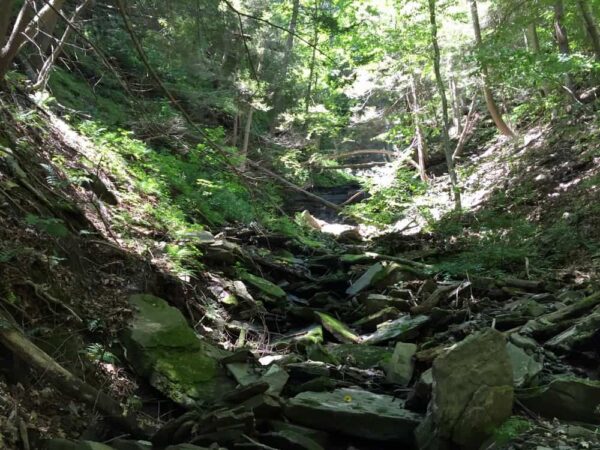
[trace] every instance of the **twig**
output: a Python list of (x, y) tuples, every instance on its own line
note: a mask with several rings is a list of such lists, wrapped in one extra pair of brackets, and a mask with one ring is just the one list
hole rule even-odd
[(68, 305), (56, 298), (51, 295), (46, 291), (41, 286), (36, 284), (30, 280), (25, 280), (22, 284), (29, 286), (33, 288), (36, 295), (43, 300), (53, 303), (60, 306), (70, 312), (75, 319), (80, 323), (84, 323), (83, 319), (70, 307)]

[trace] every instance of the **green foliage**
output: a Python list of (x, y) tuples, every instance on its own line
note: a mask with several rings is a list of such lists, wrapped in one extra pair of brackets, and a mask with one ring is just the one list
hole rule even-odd
[(36, 215), (30, 214), (26, 216), (26, 222), (30, 225), (32, 225), (51, 236), (60, 238), (68, 236), (69, 232), (63, 221), (60, 219), (49, 217), (40, 217)]
[(493, 437), (496, 444), (502, 446), (508, 444), (512, 440), (527, 431), (533, 428), (533, 425), (527, 420), (521, 417), (513, 416), (506, 420), (499, 428), (494, 431)]
[(373, 222), (381, 224), (390, 224), (401, 218), (403, 211), (410, 205), (413, 198), (426, 192), (427, 185), (420, 180), (412, 171), (405, 169), (399, 169), (391, 186), (383, 186), (373, 183), (368, 187), (368, 191), (371, 197), (360, 203), (346, 207), (349, 212), (366, 218)]

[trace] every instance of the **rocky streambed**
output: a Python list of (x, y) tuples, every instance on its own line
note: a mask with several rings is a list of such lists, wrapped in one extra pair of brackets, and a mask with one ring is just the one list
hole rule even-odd
[(356, 241), (327, 246), (249, 230), (230, 230), (216, 237), (207, 234), (197, 237), (207, 269), (203, 304), (173, 305), (149, 292), (132, 295), (129, 300), (135, 316), (120, 338), (127, 360), (136, 374), (181, 408), (182, 413), (150, 431), (146, 441), (118, 438), (104, 444), (58, 440), (48, 441), (47, 449), (114, 449), (118, 450), (223, 448), (278, 449), (559, 449), (599, 448), (600, 400), (599, 364), (600, 292), (587, 283), (574, 286), (551, 281), (465, 277), (449, 280), (429, 265), (397, 255), (387, 256)]

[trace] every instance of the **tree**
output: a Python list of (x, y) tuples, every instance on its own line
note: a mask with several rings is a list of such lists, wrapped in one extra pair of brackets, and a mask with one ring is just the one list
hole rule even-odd
[[(566, 28), (564, 24), (564, 5), (562, 0), (555, 0), (553, 7), (554, 11), (554, 35), (560, 54), (566, 59), (571, 53), (569, 40)], [(566, 87), (571, 95), (576, 98), (575, 86), (571, 74), (567, 73), (565, 77)]]
[(441, 99), (443, 120), (442, 135), (445, 156), (451, 183), (455, 205), (457, 211), (461, 209), (461, 196), (458, 184), (458, 180), (453, 161), (449, 138), (449, 125), (448, 105), (444, 83), (441, 72), (440, 63), (440, 52), (437, 34), (436, 9), (436, 0), (429, 0), (430, 25), (432, 48), (433, 46), (434, 69), (437, 87)]
[[(514, 133), (504, 120), (500, 111), (494, 99), (493, 94), (488, 81), (489, 76), (487, 66), (485, 63), (480, 63), (482, 76), (483, 89), (486, 105), (491, 116), (499, 131), (506, 136), (515, 137)], [(483, 44), (478, 9), (477, 0), (469, 0), (472, 23), (475, 38), (476, 48), (480, 50)]]
[(66, 0), (50, 0), (44, 3), (44, 5), (36, 11), (33, 1), (25, 1), (20, 9), (13, 26), (12, 31), (8, 33), (13, 3), (12, 0), (0, 0), (0, 12), (2, 19), (0, 19), (0, 36), (4, 36), (4, 41), (0, 42), (0, 80), (3, 80), (10, 67), (24, 45), (29, 41), (33, 41), (41, 29), (47, 28), (48, 24), (55, 20), (57, 12), (61, 10)]
[(589, 3), (587, 0), (576, 0), (583, 19), (585, 23), (585, 27), (589, 36), (590, 40), (596, 59), (600, 61), (600, 33)]
[(421, 114), (422, 114), (419, 100), (418, 83), (417, 76), (413, 74), (411, 78), (411, 98), (410, 100), (414, 125), (417, 144), (417, 149), (419, 173), (422, 181), (427, 181), (426, 167), (428, 158), (428, 152), (427, 143), (423, 131), (421, 121)]

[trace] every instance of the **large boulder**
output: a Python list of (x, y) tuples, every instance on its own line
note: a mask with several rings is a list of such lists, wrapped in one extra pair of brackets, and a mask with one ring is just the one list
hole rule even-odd
[(227, 353), (208, 343), (200, 340), (179, 310), (168, 305), (166, 301), (150, 295), (133, 295), (130, 299), (130, 303), (135, 309), (134, 319), (127, 330), (123, 334), (121, 339), (126, 351), (126, 356), (136, 372), (148, 379), (150, 384), (177, 403), (190, 406), (217, 400), (234, 388), (234, 384), (227, 376), (219, 362)]
[(511, 415), (513, 403), (513, 373), (504, 337), (497, 330), (490, 329), (470, 336), (434, 361), (432, 371), (433, 380), (432, 397), (428, 412), (427, 420), (418, 428), (417, 436), (421, 449), (438, 449), (446, 447), (466, 449), (477, 449), (488, 436)]
[(414, 369), (414, 356), (417, 350), (417, 344), (398, 342), (395, 347), (391, 360), (385, 367), (386, 379), (389, 383), (397, 384), (403, 386), (407, 386), (410, 382), (412, 378)]
[(333, 392), (304, 392), (289, 400), (284, 411), (286, 416), (294, 423), (313, 428), (378, 441), (392, 441), (412, 445), (414, 441), (414, 430), (421, 420), (423, 416), (404, 409), (402, 401), (391, 396), (374, 394), (370, 392), (356, 389), (338, 389)]
[(600, 424), (600, 382), (590, 380), (568, 377), (562, 377), (552, 380), (548, 385), (519, 391), (518, 398), (527, 408), (547, 418), (555, 418), (596, 424)]

